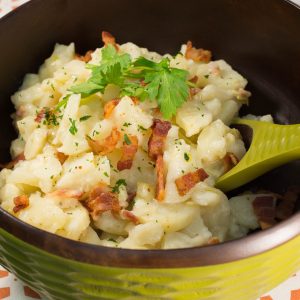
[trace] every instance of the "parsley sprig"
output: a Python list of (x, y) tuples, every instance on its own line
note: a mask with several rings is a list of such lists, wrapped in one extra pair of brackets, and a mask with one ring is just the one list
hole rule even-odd
[(109, 44), (101, 50), (102, 59), (100, 65), (86, 65), (91, 71), (91, 77), (85, 82), (81, 84), (73, 86), (70, 90), (75, 93), (81, 94), (83, 97), (87, 97), (95, 93), (99, 92), (103, 93), (108, 84), (113, 84), (120, 87), (120, 96), (133, 96), (138, 97), (143, 102), (145, 99), (156, 100), (164, 118), (169, 119), (175, 114), (177, 109), (187, 100), (189, 93), (189, 84), (187, 80), (188, 72), (184, 70), (170, 67), (170, 62), (168, 58), (163, 58), (159, 63), (140, 57), (133, 62), (129, 54), (119, 54), (113, 46)]

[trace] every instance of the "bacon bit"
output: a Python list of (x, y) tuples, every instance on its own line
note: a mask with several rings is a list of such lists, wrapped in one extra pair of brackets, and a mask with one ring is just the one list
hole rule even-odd
[(104, 31), (102, 31), (102, 40), (106, 47), (108, 44), (112, 44), (118, 52), (119, 48), (117, 44), (116, 45), (116, 40), (114, 36), (108, 32)]
[(118, 104), (119, 104), (120, 100), (121, 99), (114, 99), (110, 101), (105, 104), (104, 109), (104, 118), (107, 119), (110, 117), (113, 111)]
[(280, 220), (285, 220), (289, 218), (293, 213), (295, 208), (296, 202), (297, 202), (300, 191), (297, 192), (297, 191), (292, 188), (289, 188), (285, 194), (284, 194), (279, 203), (276, 210), (276, 217)]
[(20, 210), (24, 209), (29, 206), (29, 199), (27, 195), (23, 195), (15, 197), (13, 201), (14, 201), (15, 207), (14, 205), (13, 211), (14, 213), (18, 213)]
[(11, 161), (11, 162), (4, 164), (0, 164), (0, 168), (5, 169), (3, 168), (9, 169), (13, 169), (16, 164), (20, 161), (24, 161), (25, 159), (24, 153), (22, 151), (22, 153), (15, 157), (16, 158)]
[(127, 201), (126, 199), (127, 203), (129, 203), (130, 204), (134, 199), (136, 196), (136, 192), (129, 192), (128, 194)]
[(103, 143), (96, 141), (89, 137), (87, 138), (89, 145), (94, 153), (102, 155), (105, 155), (112, 152), (115, 148), (117, 144), (121, 137), (121, 133), (115, 128), (113, 128), (111, 134), (107, 137), (105, 139), (103, 142)]
[(117, 194), (113, 193), (109, 187), (105, 184), (101, 183), (99, 183), (91, 192), (89, 197), (85, 204), (89, 210), (91, 215), (94, 220), (96, 220), (98, 216), (102, 213), (106, 211), (118, 212), (120, 211), (120, 207), (118, 199)]
[(135, 200), (136, 194), (136, 192), (128, 192), (128, 196), (126, 200), (127, 204), (128, 202), (127, 210), (131, 211), (132, 210), (135, 203), (134, 198)]
[(194, 172), (190, 172), (186, 174), (175, 180), (175, 182), (179, 195), (182, 196), (186, 195), (198, 182), (205, 180), (208, 176), (204, 169), (200, 168)]
[(223, 159), (224, 169), (224, 173), (228, 172), (230, 170), (239, 163), (239, 159), (232, 153), (228, 152)]
[(80, 199), (84, 194), (85, 193), (79, 190), (71, 189), (60, 189), (58, 190), (57, 190), (48, 194), (50, 196), (65, 198), (69, 198)]
[(164, 172), (163, 155), (158, 155), (156, 162), (156, 172), (157, 176), (156, 191), (156, 199), (159, 201), (163, 201), (165, 196), (165, 185)]
[(59, 160), (62, 165), (63, 165), (66, 160), (67, 160), (69, 156), (64, 154), (64, 153), (57, 151), (56, 154), (57, 159)]
[(219, 238), (217, 237), (212, 237), (208, 240), (207, 244), (210, 245), (219, 244), (220, 242)]
[(188, 41), (187, 44), (185, 56), (187, 59), (191, 59), (196, 62), (203, 62), (207, 63), (211, 61), (211, 57), (212, 57), (211, 51), (200, 48), (198, 49), (193, 47), (191, 41)]
[(41, 123), (41, 122), (46, 116), (46, 109), (44, 108), (42, 108), (37, 114), (36, 118), (34, 120), (35, 122), (40, 123)]
[(135, 215), (130, 211), (126, 210), (122, 210), (121, 213), (121, 217), (123, 217), (123, 218), (132, 222), (136, 225), (140, 224), (141, 223), (138, 217)]
[(94, 52), (92, 50), (88, 50), (90, 51), (87, 51), (85, 55), (83, 56), (77, 54), (75, 55), (75, 59), (86, 62), (87, 63), (92, 59), (92, 55), (90, 55)]
[(148, 145), (148, 153), (149, 157), (153, 159), (157, 159), (159, 155), (163, 155), (163, 152), (166, 138), (168, 133), (171, 128), (171, 123), (167, 121), (163, 121), (159, 119), (154, 119), (154, 121), (152, 127), (152, 134), (149, 140)]
[[(107, 119), (110, 117), (113, 111), (118, 104), (119, 104), (120, 100), (121, 99), (113, 99), (105, 104), (104, 109), (104, 118)], [(135, 105), (139, 104), (139, 99), (137, 97), (133, 97), (132, 95), (131, 99)]]
[(262, 229), (266, 229), (270, 227), (271, 227), (277, 223), (275, 219), (276, 217), (276, 198), (272, 196), (258, 196), (260, 197), (256, 197), (252, 204), (254, 211), (255, 214)]
[(120, 171), (127, 169), (131, 169), (133, 162), (133, 160), (138, 149), (138, 140), (136, 136), (132, 136), (128, 135), (129, 141), (130, 139), (130, 143), (129, 145), (125, 142), (123, 142), (122, 151), (122, 155), (120, 161), (118, 161), (117, 165), (117, 169)]

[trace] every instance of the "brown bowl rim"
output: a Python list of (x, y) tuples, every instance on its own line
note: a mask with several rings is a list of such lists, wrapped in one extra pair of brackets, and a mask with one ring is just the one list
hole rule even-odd
[(258, 255), (271, 250), (284, 244), (300, 235), (300, 212), (295, 213), (291, 218), (280, 223), (271, 228), (251, 234), (242, 238), (218, 244), (192, 248), (161, 250), (139, 250), (115, 248), (89, 244), (62, 237), (35, 227), (22, 221), (1, 208), (0, 211), (1, 228), (23, 241), (57, 256), (64, 258), (95, 265), (126, 268), (179, 268), (207, 266), (228, 263)]
[[(50, 253), (66, 259), (70, 259), (78, 262), (109, 267), (130, 268), (182, 268), (207, 266), (227, 263), (255, 256), (271, 250), (284, 244), (300, 235), (300, 212), (295, 213), (291, 218), (278, 224), (273, 227), (266, 230), (257, 232), (245, 237), (220, 244), (191, 248), (164, 250), (138, 250), (104, 247), (105, 246), (94, 245), (68, 239), (40, 229), (24, 222), (9, 213), (0, 207), (0, 227), (17, 238), (31, 245)], [(12, 11), (0, 19), (1, 22), (8, 19), (13, 15), (21, 12), (24, 8), (28, 9), (33, 5), (42, 0), (31, 0)], [(299, 5), (289, 0), (283, 0), (299, 9)]]

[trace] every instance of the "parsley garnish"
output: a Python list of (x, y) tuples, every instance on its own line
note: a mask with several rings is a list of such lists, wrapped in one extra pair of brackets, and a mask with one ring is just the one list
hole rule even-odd
[(57, 126), (59, 125), (58, 119), (57, 121), (57, 116), (56, 116), (54, 111), (48, 107), (46, 107), (41, 110), (45, 112), (43, 114), (44, 121), (43, 119), (43, 124), (45, 125), (52, 126), (50, 125)]
[(124, 135), (124, 140), (127, 145), (130, 145), (131, 144), (131, 140), (129, 138), (127, 134)]
[(146, 131), (147, 129), (142, 126), (143, 125), (138, 125), (138, 130)]
[(77, 127), (76, 126), (76, 121), (71, 118), (69, 118), (69, 120), (71, 124), (70, 129), (69, 127), (69, 132), (73, 135), (75, 135), (78, 131)]
[(80, 118), (80, 122), (82, 122), (87, 120), (92, 117), (89, 115), (85, 115), (87, 116), (84, 116)]
[(75, 93), (80, 94), (85, 98), (95, 93), (99, 92), (103, 93), (108, 84), (113, 84), (120, 87), (120, 97), (125, 95), (138, 97), (142, 101), (146, 99), (156, 100), (161, 111), (164, 117), (169, 119), (175, 114), (177, 109), (187, 100), (189, 93), (189, 84), (187, 80), (188, 72), (184, 70), (170, 67), (170, 62), (168, 58), (164, 58), (158, 63), (154, 62), (143, 57), (141, 57), (134, 61), (131, 61), (131, 57), (127, 54), (119, 54), (113, 46), (109, 44), (101, 50), (102, 59), (100, 65), (86, 65), (92, 72), (91, 76), (86, 82), (73, 86), (70, 90)]
[(60, 111), (61, 108), (65, 108), (71, 95), (72, 94), (69, 94), (64, 97), (63, 98), (56, 106), (55, 109), (55, 111)]
[(81, 94), (83, 97), (87, 97), (95, 93), (100, 92), (104, 92), (105, 88), (108, 84), (114, 84), (122, 87), (124, 79), (122, 75), (123, 70), (129, 66), (131, 61), (129, 54), (119, 55), (113, 45), (110, 44), (103, 48), (101, 52), (102, 56), (101, 65), (86, 65), (92, 71), (92, 75), (87, 82), (71, 87), (71, 91), (75, 93)]
[(190, 158), (188, 154), (186, 153), (184, 153), (184, 159), (187, 161), (189, 161)]
[(145, 90), (150, 100), (157, 100), (160, 110), (165, 118), (169, 119), (175, 114), (177, 109), (185, 102), (189, 94), (187, 79), (188, 72), (184, 70), (169, 67), (169, 61), (167, 58), (163, 58), (158, 64), (142, 57), (134, 62), (134, 71), (141, 70), (137, 75), (146, 83)]
[(127, 186), (127, 184), (125, 180), (126, 179), (120, 179), (114, 184), (116, 185), (112, 188), (112, 192), (115, 193), (119, 193), (119, 189), (121, 185)]

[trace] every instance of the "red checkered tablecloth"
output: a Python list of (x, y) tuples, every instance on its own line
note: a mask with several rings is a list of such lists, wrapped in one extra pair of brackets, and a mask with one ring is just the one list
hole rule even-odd
[[(39, 295), (23, 283), (13, 275), (9, 273), (3, 268), (0, 265), (0, 299), (11, 300), (23, 300), (42, 299)], [(289, 279), (276, 288), (270, 292), (262, 296), (257, 300), (300, 300), (300, 272), (299, 272), (293, 276)], [(29, 0), (0, 0), (0, 17), (24, 3)], [(300, 0), (295, 0), (293, 1), (300, 5)], [(234, 300), (244, 300), (242, 299), (231, 299)]]

